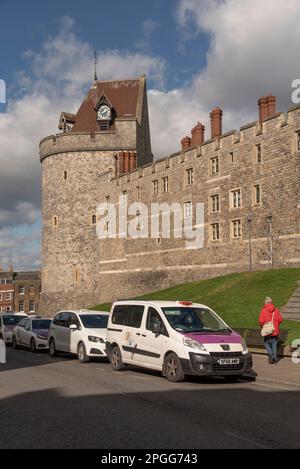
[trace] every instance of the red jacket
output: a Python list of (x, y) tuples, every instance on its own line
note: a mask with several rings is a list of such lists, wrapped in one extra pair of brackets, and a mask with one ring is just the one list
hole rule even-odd
[(274, 313), (274, 320), (273, 318), (274, 326), (275, 330), (272, 336), (278, 336), (280, 332), (280, 324), (282, 323), (283, 319), (280, 313), (279, 309), (275, 308), (274, 304), (266, 304), (262, 310), (259, 317), (259, 323), (261, 327), (267, 322), (271, 322), (273, 313)]

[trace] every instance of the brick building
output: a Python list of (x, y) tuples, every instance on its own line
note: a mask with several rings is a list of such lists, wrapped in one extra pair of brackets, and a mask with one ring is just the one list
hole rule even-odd
[[(300, 199), (299, 192), (300, 170), (300, 106), (292, 108), (285, 114), (276, 112), (276, 100), (272, 95), (259, 99), (258, 120), (226, 134), (222, 132), (222, 110), (217, 108), (210, 113), (211, 131), (209, 138), (205, 138), (205, 127), (198, 122), (188, 136), (182, 139), (180, 152), (154, 162), (151, 153), (145, 77), (138, 80), (95, 82), (76, 115), (62, 114), (60, 121), (61, 134), (45, 138), (40, 144), (40, 154), (42, 166), (43, 210), (42, 276), (43, 290), (42, 299), (43, 311), (53, 313), (59, 308), (84, 307), (101, 302), (148, 292), (183, 282), (207, 278), (238, 271), (300, 265)], [(173, 235), (168, 240), (161, 237), (133, 239), (127, 236), (120, 239), (99, 240), (96, 233), (96, 207), (101, 203), (119, 205), (120, 196), (130, 204), (139, 201), (147, 206), (151, 203), (179, 203), (184, 209), (184, 215), (195, 226), (195, 204), (204, 203), (204, 246), (196, 249), (187, 248), (186, 239), (178, 239)]]
[(4, 272), (0, 269), (0, 312), (9, 312), (14, 310), (14, 281), (13, 268), (8, 272)]
[(39, 312), (39, 308), (41, 288), (41, 276), (39, 271), (34, 272), (14, 272), (13, 267), (10, 267), (8, 272), (0, 271), (0, 312), (24, 312), (28, 314), (31, 314)]

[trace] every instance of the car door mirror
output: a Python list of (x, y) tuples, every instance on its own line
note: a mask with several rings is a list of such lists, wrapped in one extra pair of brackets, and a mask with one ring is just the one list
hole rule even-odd
[(78, 328), (79, 327), (75, 324), (71, 324), (70, 327), (71, 330), (77, 330)]

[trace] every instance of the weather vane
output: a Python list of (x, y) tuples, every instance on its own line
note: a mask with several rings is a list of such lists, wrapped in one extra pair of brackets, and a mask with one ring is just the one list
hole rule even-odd
[(95, 49), (94, 54), (94, 63), (95, 67), (94, 80), (96, 81), (98, 80), (97, 75), (97, 52)]

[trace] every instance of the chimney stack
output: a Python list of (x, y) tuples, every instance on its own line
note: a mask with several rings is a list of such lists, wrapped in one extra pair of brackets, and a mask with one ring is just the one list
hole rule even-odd
[(268, 115), (269, 118), (274, 116), (276, 113), (276, 97), (271, 94), (270, 93), (267, 97)]
[(271, 117), (273, 117), (276, 113), (276, 97), (271, 94), (267, 95), (269, 96), (265, 96), (261, 97), (258, 101), (259, 111), (259, 120), (261, 124), (265, 120)]
[(119, 174), (123, 174), (124, 172), (125, 161), (125, 157), (124, 152), (119, 152), (118, 160), (119, 164)]
[(13, 266), (9, 266), (8, 271), (10, 272), (8, 273), (13, 273), (14, 271)]
[(191, 145), (191, 138), (187, 136), (186, 137), (182, 139), (181, 143), (182, 149), (183, 152), (189, 149)]
[(191, 132), (192, 136), (191, 142), (192, 146), (198, 145), (202, 145), (204, 141), (204, 138), (205, 126), (198, 122), (198, 124), (193, 128)]
[(223, 112), (220, 108), (216, 108), (210, 113), (211, 123), (211, 137), (212, 139), (216, 138), (220, 138), (222, 135), (222, 120)]
[(137, 167), (137, 156), (136, 152), (130, 152), (130, 156), (129, 167), (130, 172), (135, 170)]
[(128, 151), (124, 152), (124, 173), (130, 172), (129, 171), (129, 155), (130, 155)]

